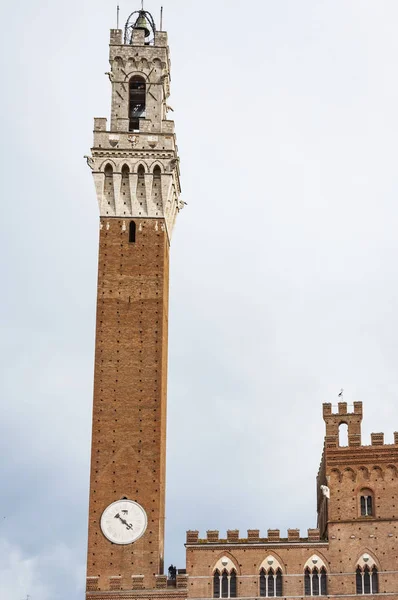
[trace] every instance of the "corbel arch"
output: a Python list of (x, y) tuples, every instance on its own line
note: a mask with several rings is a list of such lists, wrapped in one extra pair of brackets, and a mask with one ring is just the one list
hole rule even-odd
[(341, 471), (337, 468), (333, 468), (331, 471), (331, 476), (336, 479), (340, 484), (342, 480), (342, 475)]
[(387, 475), (388, 473), (391, 477), (392, 478), (396, 478), (398, 474), (398, 470), (396, 466), (393, 464), (388, 464), (385, 470)]
[(162, 60), (161, 62), (160, 58), (155, 57), (152, 62), (153, 67), (162, 71)]
[(125, 66), (125, 62), (121, 56), (119, 55), (114, 57), (113, 61), (116, 65), (119, 70)]
[(358, 475), (362, 477), (364, 480), (368, 481), (369, 479), (369, 472), (368, 468), (364, 466), (360, 466), (358, 469)]
[(354, 470), (350, 467), (348, 467), (344, 469), (343, 473), (343, 477), (345, 476), (349, 478), (351, 481), (355, 482), (356, 478), (356, 474)]
[(383, 470), (380, 466), (376, 465), (372, 467), (371, 472), (371, 477), (374, 481), (374, 479), (379, 479), (384, 480), (384, 474)]

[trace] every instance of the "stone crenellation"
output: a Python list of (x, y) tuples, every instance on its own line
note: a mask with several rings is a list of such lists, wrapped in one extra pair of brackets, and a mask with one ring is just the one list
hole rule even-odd
[(206, 532), (206, 538), (199, 538), (199, 531), (195, 530), (190, 530), (186, 532), (186, 545), (205, 544), (245, 544), (258, 543), (265, 544), (293, 542), (297, 542), (301, 543), (311, 541), (320, 541), (320, 533), (319, 529), (307, 529), (307, 537), (300, 537), (300, 529), (289, 529), (286, 536), (281, 537), (279, 529), (269, 529), (266, 536), (262, 537), (259, 530), (247, 530), (247, 537), (240, 537), (240, 530), (228, 530), (227, 535), (221, 538), (218, 530), (210, 530)]

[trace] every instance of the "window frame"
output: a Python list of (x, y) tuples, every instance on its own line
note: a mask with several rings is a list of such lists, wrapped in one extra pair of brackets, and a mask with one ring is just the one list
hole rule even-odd
[(372, 561), (371, 565), (366, 564), (362, 568), (358, 563), (356, 570), (356, 595), (374, 595), (379, 593), (378, 570), (376, 564)]
[(358, 510), (359, 518), (367, 519), (368, 518), (375, 518), (375, 508), (374, 493), (372, 489), (368, 488), (363, 488), (359, 491), (358, 498)]
[[(220, 572), (218, 568), (213, 572), (213, 598), (225, 598), (223, 599), (236, 598), (237, 596), (237, 573), (235, 568), (233, 568), (229, 571), (226, 569), (224, 569)], [(234, 583), (231, 587), (231, 580)]]
[[(325, 566), (322, 563), (319, 567), (315, 565), (311, 568), (307, 565), (304, 572), (304, 596), (311, 597), (319, 597), (328, 595), (327, 590), (327, 571)], [(314, 581), (316, 581), (316, 583), (314, 586)], [(314, 576), (317, 578), (314, 580)]]

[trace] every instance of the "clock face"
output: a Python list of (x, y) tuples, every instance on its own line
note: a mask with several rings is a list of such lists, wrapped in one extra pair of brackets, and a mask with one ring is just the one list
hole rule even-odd
[(129, 500), (121, 500), (113, 503), (108, 506), (103, 513), (101, 519), (101, 528), (104, 535), (108, 540), (115, 544), (124, 545), (130, 544), (138, 540), (144, 533), (147, 527), (147, 516), (144, 509), (136, 502)]

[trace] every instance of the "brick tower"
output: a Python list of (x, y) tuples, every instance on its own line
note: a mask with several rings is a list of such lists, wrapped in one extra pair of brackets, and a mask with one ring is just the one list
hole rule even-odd
[(169, 265), (169, 245), (176, 216), (183, 204), (180, 200), (179, 168), (173, 122), (167, 119), (168, 106), (166, 102), (170, 92), (170, 63), (167, 33), (157, 30), (151, 14), (141, 10), (130, 14), (124, 31), (117, 29), (110, 32), (110, 70), (107, 74), (111, 83), (112, 95), (110, 129), (105, 118), (94, 119), (94, 143), (91, 156), (85, 157), (93, 175), (100, 213), (98, 284), (88, 547), (87, 576), (87, 598), (98, 598), (100, 591), (113, 598), (131, 598), (131, 589), (159, 589), (165, 585), (163, 570), (165, 503), (165, 463)]

